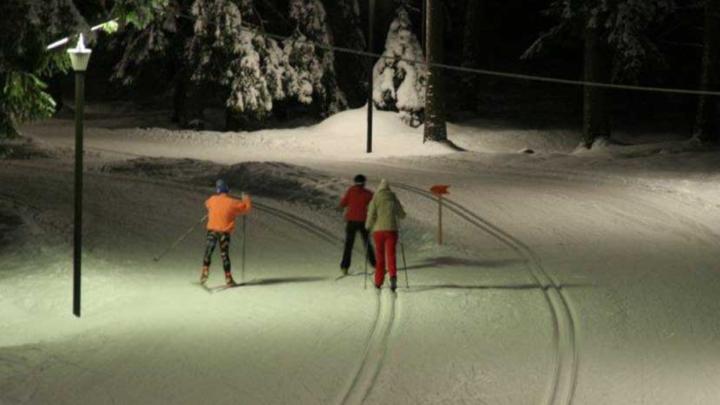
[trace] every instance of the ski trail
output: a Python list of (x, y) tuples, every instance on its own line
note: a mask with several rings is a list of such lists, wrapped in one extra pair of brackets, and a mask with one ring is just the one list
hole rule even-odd
[[(397, 297), (394, 293), (384, 300), (382, 298), (381, 289), (376, 292), (376, 310), (372, 327), (366, 341), (362, 359), (352, 380), (342, 399), (341, 404), (352, 403), (363, 403), (369, 394), (382, 368), (387, 350), (387, 344), (395, 317), (395, 304)], [(334, 233), (298, 216), (272, 206), (254, 201), (253, 206), (260, 211), (284, 220), (330, 244), (343, 246), (343, 239), (337, 237)], [(173, 188), (204, 194), (205, 190), (197, 186), (191, 186), (164, 179), (153, 179), (130, 176), (92, 172), (86, 172), (84, 176), (115, 178)], [(14, 165), (13, 166), (42, 171), (51, 171), (51, 169), (30, 165)], [(203, 286), (210, 293), (214, 293), (207, 286)], [(6, 197), (11, 198), (16, 196), (2, 194)], [(389, 303), (382, 304), (386, 299)]]
[(395, 306), (397, 297), (395, 293), (387, 294), (382, 294), (382, 290), (376, 290), (376, 305), (375, 320), (363, 351), (363, 356), (355, 374), (340, 402), (341, 405), (350, 404), (363, 404), (368, 397), (381, 371), (387, 351), (387, 344), (395, 317)]
[(396, 293), (391, 293), (389, 298), (390, 302), (389, 318), (385, 323), (385, 330), (382, 337), (381, 344), (382, 353), (378, 353), (380, 356), (375, 365), (371, 380), (363, 398), (363, 403), (367, 398), (375, 385), (382, 369), (384, 365), (388, 349), (388, 343), (396, 315), (396, 305), (397, 297)]
[[(290, 223), (330, 244), (336, 244), (343, 245), (344, 239), (337, 237), (335, 233), (323, 228), (304, 218), (281, 209), (253, 200), (253, 207), (260, 211)], [(120, 179), (128, 181), (178, 189), (199, 194), (203, 196), (207, 194), (207, 189), (203, 187), (194, 185), (190, 185), (170, 180), (101, 172), (85, 171), (84, 176), (88, 177)], [(58, 173), (56, 172), (72, 173), (72, 169), (49, 168), (25, 163), (18, 164), (18, 163), (3, 162), (4, 165), (11, 166), (25, 170), (31, 170)], [(21, 202), (29, 207), (35, 207), (18, 196), (0, 192), (0, 196), (4, 196)]]
[[(567, 298), (562, 290), (562, 286), (551, 277), (544, 268), (540, 259), (532, 249), (516, 238), (483, 218), (464, 206), (445, 197), (444, 202), (446, 208), (467, 222), (477, 227), (492, 236), (515, 252), (524, 259), (530, 275), (541, 289), (550, 311), (553, 322), (553, 332), (556, 352), (555, 356), (556, 362), (553, 368), (553, 378), (551, 387), (545, 403), (549, 405), (568, 405), (572, 403), (577, 383), (577, 377), (579, 361), (578, 343), (576, 337), (576, 321)], [(395, 187), (426, 198), (435, 201), (436, 199), (432, 193), (413, 186), (395, 182)]]

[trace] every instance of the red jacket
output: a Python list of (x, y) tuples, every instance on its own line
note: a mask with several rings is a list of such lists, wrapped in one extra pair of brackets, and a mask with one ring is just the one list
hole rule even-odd
[(235, 217), (246, 214), (251, 210), (252, 204), (250, 198), (246, 196), (243, 200), (239, 200), (229, 197), (226, 193), (221, 193), (213, 196), (206, 200), (205, 204), (208, 211), (208, 218), (207, 229), (210, 231), (226, 233), (232, 233), (235, 227)]
[(373, 193), (362, 186), (358, 185), (354, 185), (348, 189), (346, 193), (341, 200), (340, 205), (342, 207), (347, 207), (345, 214), (345, 219), (348, 221), (365, 221), (367, 217), (367, 208), (369, 203), (373, 197)]

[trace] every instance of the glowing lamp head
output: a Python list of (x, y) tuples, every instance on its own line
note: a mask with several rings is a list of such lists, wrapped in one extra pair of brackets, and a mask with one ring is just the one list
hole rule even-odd
[(70, 58), (73, 70), (78, 71), (85, 71), (88, 65), (91, 53), (90, 49), (85, 47), (83, 34), (80, 34), (76, 47), (67, 50), (68, 54)]

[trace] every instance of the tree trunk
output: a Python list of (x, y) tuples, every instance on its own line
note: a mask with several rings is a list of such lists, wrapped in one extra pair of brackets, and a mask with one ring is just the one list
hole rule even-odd
[[(182, 128), (187, 128), (190, 120), (188, 109), (188, 97), (192, 86), (191, 79), (191, 71), (185, 59), (185, 50), (189, 41), (193, 34), (193, 25), (188, 19), (176, 17), (176, 22), (178, 29), (171, 45), (172, 49), (172, 53), (170, 70), (174, 72), (173, 79), (173, 110), (172, 121), (177, 123)], [(190, 15), (189, 4), (181, 3), (181, 11)]]
[[(707, 91), (716, 91), (720, 89), (720, 75), (718, 71), (720, 67), (720, 0), (706, 0), (704, 30), (704, 46), (700, 89)], [(702, 95), (699, 101), (694, 132), (694, 136), (705, 144), (717, 143), (719, 139), (717, 116), (718, 96)]]
[[(445, 105), (445, 98), (443, 82), (443, 70), (432, 66), (429, 70), (427, 89), (426, 93), (425, 116), (424, 141), (434, 141), (439, 142), (447, 140)], [(443, 42), (444, 38), (444, 20), (442, 4), (439, 0), (426, 0), (426, 58), (429, 63), (442, 63), (444, 50)]]
[[(486, 9), (486, 0), (467, 0), (465, 11), (465, 18), (463, 30), (463, 59), (462, 66), (471, 68), (480, 66), (483, 39), (482, 34), (485, 24), (484, 20)], [(479, 88), (479, 76), (474, 74), (464, 73), (461, 81), (463, 85), (463, 107), (468, 110), (476, 110)]]
[(173, 94), (173, 112), (172, 121), (178, 124), (179, 127), (184, 128), (186, 127), (188, 122), (187, 115), (187, 102), (188, 82), (186, 78), (185, 70), (182, 66), (177, 73), (174, 81)]
[[(598, 138), (610, 138), (611, 133), (608, 89), (585, 85), (584, 91), (583, 110), (583, 143), (589, 149)], [(585, 31), (584, 72), (584, 80), (591, 82), (610, 83), (611, 69), (609, 46), (601, 28), (586, 26)]]

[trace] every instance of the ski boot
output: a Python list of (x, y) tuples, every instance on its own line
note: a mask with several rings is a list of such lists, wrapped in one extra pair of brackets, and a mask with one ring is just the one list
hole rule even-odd
[(234, 281), (232, 276), (230, 272), (226, 272), (225, 275), (225, 280), (226, 286), (231, 287), (237, 286), (238, 284)]
[(203, 285), (207, 282), (209, 275), (209, 266), (203, 266), (202, 269), (200, 280), (200, 284), (204, 284)]
[(395, 292), (397, 287), (397, 277), (390, 277), (390, 287), (392, 292)]

